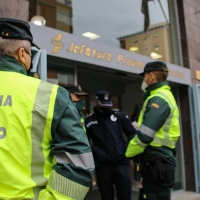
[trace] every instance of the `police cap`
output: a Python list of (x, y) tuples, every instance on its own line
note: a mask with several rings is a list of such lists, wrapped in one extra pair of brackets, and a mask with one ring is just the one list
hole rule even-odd
[(144, 68), (144, 72), (139, 74), (139, 75), (144, 76), (145, 71), (146, 72), (159, 71), (164, 71), (168, 72), (169, 71), (166, 65), (166, 63), (159, 61), (153, 61), (155, 62), (150, 62), (146, 64)]
[(10, 18), (0, 18), (0, 37), (2, 37), (4, 39), (10, 39), (23, 40), (27, 40), (32, 44), (30, 45), (37, 47), (39, 50), (39, 47), (35, 44), (33, 43), (33, 39), (32, 35), (30, 31), (30, 25), (26, 22), (21, 20)]
[(112, 107), (113, 105), (111, 99), (112, 96), (110, 92), (106, 91), (101, 90), (103, 91), (98, 91), (96, 95), (96, 99), (98, 100), (100, 105), (103, 106), (108, 107)]
[(67, 85), (69, 86), (65, 86), (65, 89), (70, 93), (71, 93), (82, 96), (86, 96), (87, 94), (87, 93), (82, 91), (82, 89), (80, 85)]

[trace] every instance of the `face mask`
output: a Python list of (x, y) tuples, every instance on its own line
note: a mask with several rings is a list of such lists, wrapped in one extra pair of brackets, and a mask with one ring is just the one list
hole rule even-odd
[(141, 87), (141, 88), (145, 93), (146, 91), (147, 86), (148, 87), (147, 83), (143, 80)]
[(85, 105), (85, 101), (83, 100), (78, 101), (74, 102), (75, 105), (78, 111), (82, 111), (84, 109)]
[(99, 108), (104, 115), (110, 115), (110, 108), (99, 107)]

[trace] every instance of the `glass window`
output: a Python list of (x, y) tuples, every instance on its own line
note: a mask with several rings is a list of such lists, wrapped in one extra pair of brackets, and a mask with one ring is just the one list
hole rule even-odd
[(57, 21), (59, 21), (69, 25), (71, 25), (71, 17), (69, 13), (66, 13), (62, 11), (58, 10), (57, 11)]
[(117, 38), (126, 36), (138, 33), (143, 32), (144, 28), (144, 21), (149, 21), (149, 30), (155, 24), (154, 28), (163, 24), (169, 23), (168, 3), (167, 0), (162, 0), (160, 4), (158, 0), (153, 1), (143, 0), (134, 0), (126, 2), (120, 0), (110, 1), (103, 0), (98, 2), (92, 0), (88, 0), (82, 1), (74, 0), (72, 1), (73, 13), (74, 17), (73, 18), (74, 34), (82, 35), (85, 32), (89, 31), (96, 34), (101, 36), (96, 40), (106, 43), (107, 40), (110, 44), (114, 46), (119, 46), (119, 42)]
[(172, 191), (176, 191), (180, 189), (181, 188), (183, 188), (183, 179), (182, 162), (181, 155), (182, 153), (181, 148), (181, 144), (182, 143), (178, 142), (177, 149), (177, 156), (176, 154), (177, 163), (175, 176), (175, 180), (174, 187), (173, 186)]
[(64, 63), (64, 59), (58, 58), (59, 57), (48, 56), (47, 58), (48, 62), (47, 64), (48, 68), (47, 75), (47, 81), (52, 83), (57, 84), (61, 86), (66, 86), (69, 84), (74, 84), (74, 68), (66, 64), (66, 60)]
[(69, 73), (55, 71), (53, 70), (48, 70), (47, 75), (47, 81), (52, 83), (57, 84), (61, 86), (67, 86), (69, 84), (74, 84), (74, 75)]
[(65, 4), (65, 0), (57, 0), (57, 2), (64, 4)]
[[(174, 8), (169, 0), (132, 0), (128, 1), (114, 0), (110, 1), (104, 0), (99, 1), (89, 0), (80, 1), (78, 0), (59, 0), (55, 1), (43, 0), (41, 4), (40, 0), (32, 1), (34, 0), (29, 0), (31, 13), (30, 16), (34, 16), (34, 11), (37, 12), (36, 6), (40, 5), (40, 14), (46, 19), (47, 23), (46, 25), (52, 27), (83, 37), (102, 43), (124, 49), (156, 59), (162, 60), (167, 62), (174, 63), (177, 56), (173, 56), (178, 50), (173, 50), (175, 45), (172, 46), (172, 40), (171, 36), (172, 32), (171, 27), (171, 21), (174, 17), (174, 11), (170, 10)], [(54, 12), (57, 17), (51, 17)], [(143, 47), (148, 45), (148, 49)], [(169, 12), (171, 16), (170, 18)]]
[(71, 6), (71, 0), (58, 0), (56, 1), (62, 4), (69, 5)]

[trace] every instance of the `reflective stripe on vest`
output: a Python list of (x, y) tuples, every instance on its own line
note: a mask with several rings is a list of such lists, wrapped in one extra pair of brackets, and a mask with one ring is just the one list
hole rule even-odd
[(141, 124), (138, 130), (143, 133), (147, 135), (152, 138), (153, 138), (156, 132), (156, 131), (153, 130), (146, 126), (142, 124)]
[[(44, 136), (50, 140), (51, 140), (51, 136), (49, 134), (51, 131), (45, 126), (50, 126), (51, 128), (51, 122), (49, 123), (47, 119), (49, 119), (48, 114), (49, 111), (50, 116), (53, 116), (52, 108), (54, 108), (54, 103), (50, 103), (53, 87), (54, 86), (54, 90), (57, 90), (57, 87), (51, 84), (41, 81), (38, 87), (32, 113), (32, 127), (31, 132), (32, 146), (34, 146), (34, 148), (32, 148), (32, 157), (31, 172), (31, 176), (34, 181), (35, 181), (36, 185), (44, 185), (46, 184), (48, 180), (46, 175), (50, 176), (50, 171), (47, 169), (49, 166), (44, 167), (45, 165), (45, 153), (47, 157), (50, 153), (48, 149), (43, 149), (43, 152), (39, 149), (44, 148), (40, 145), (46, 146), (51, 144), (47, 144), (44, 140), (43, 142)], [(39, 193), (37, 186), (34, 190), (35, 197), (37, 197)], [(43, 171), (43, 167), (44, 168), (44, 174), (39, 173), (37, 172)], [(40, 111), (40, 115), (38, 115), (38, 111)], [(54, 101), (55, 101), (55, 96), (53, 97)], [(50, 111), (49, 109), (51, 109), (51, 113)], [(41, 174), (39, 175), (36, 174)]]

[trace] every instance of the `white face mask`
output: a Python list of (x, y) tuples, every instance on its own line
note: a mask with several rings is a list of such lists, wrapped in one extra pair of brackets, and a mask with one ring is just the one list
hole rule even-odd
[(143, 80), (141, 87), (141, 88), (145, 93), (146, 91), (147, 86), (148, 88), (148, 84)]

